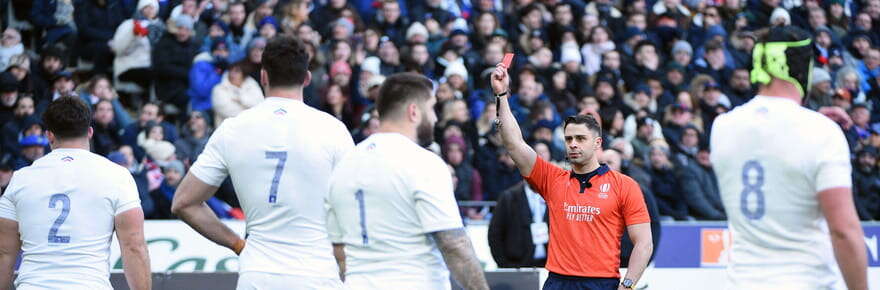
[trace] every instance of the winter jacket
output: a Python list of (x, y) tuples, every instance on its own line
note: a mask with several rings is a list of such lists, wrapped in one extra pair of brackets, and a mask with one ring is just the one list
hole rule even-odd
[(189, 72), (198, 49), (191, 39), (181, 42), (177, 40), (175, 35), (166, 34), (159, 42), (153, 51), (153, 61), (152, 65), (155, 75), (155, 89), (157, 97), (164, 102), (173, 103), (183, 110), (188, 102), (188, 98), (186, 91), (189, 86)]
[(68, 13), (58, 11), (59, 5), (59, 0), (38, 0), (33, 2), (33, 6), (31, 10), (31, 22), (36, 26), (45, 30), (44, 39), (45, 43), (54, 43), (65, 36), (72, 33), (76, 33), (76, 26), (73, 15), (73, 0), (69, 0), (66, 4), (61, 0), (61, 5), (69, 6), (65, 9), (70, 9)]
[[(136, 21), (139, 22), (143, 20), (127, 19), (117, 29), (110, 43), (110, 48), (115, 54), (113, 67), (114, 71), (114, 78), (131, 69), (142, 68), (150, 68), (152, 61), (151, 53), (152, 47), (148, 36), (134, 36), (133, 29)], [(162, 22), (158, 19), (150, 22)]]
[(8, 68), (10, 58), (15, 55), (21, 54), (24, 52), (24, 48), (23, 44), (19, 43), (10, 47), (6, 47), (0, 46), (0, 72), (4, 71)]
[(192, 110), (201, 111), (207, 111), (212, 109), (211, 95), (214, 86), (221, 82), (222, 73), (222, 69), (215, 65), (213, 56), (207, 52), (202, 52), (195, 59), (192, 67), (189, 72), (189, 88), (186, 93), (190, 99), (190, 103)]
[(679, 153), (679, 173), (683, 197), (688, 206), (690, 214), (697, 219), (708, 220), (724, 220), (726, 217), (720, 195), (717, 179), (712, 168), (707, 168), (700, 165), (693, 158), (683, 153)]
[(92, 56), (96, 53), (104, 52), (108, 49), (108, 41), (113, 38), (117, 27), (127, 18), (128, 14), (125, 14), (122, 4), (117, 0), (105, 0), (106, 4), (102, 7), (97, 4), (98, 0), (86, 0), (75, 9), (75, 19), (79, 31), (78, 35), (82, 45), (79, 51), (82, 56)]
[(246, 77), (241, 87), (234, 86), (228, 79), (228, 73), (222, 76), (222, 81), (212, 89), (211, 97), (214, 113), (214, 126), (218, 128), (224, 120), (235, 116), (243, 111), (260, 103), (264, 98), (263, 93), (256, 81), (249, 77)]

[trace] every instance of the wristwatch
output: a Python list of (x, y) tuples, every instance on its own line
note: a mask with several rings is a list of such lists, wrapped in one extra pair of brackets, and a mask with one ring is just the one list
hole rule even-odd
[(631, 289), (634, 285), (634, 281), (628, 278), (625, 278), (621, 283), (621, 284), (624, 288)]

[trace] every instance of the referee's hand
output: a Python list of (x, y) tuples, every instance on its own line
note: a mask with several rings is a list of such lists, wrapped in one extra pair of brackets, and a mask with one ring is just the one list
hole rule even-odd
[(492, 74), (491, 80), (491, 84), (494, 94), (499, 94), (503, 93), (508, 92), (510, 82), (508, 73), (506, 67), (500, 63), (496, 65), (496, 68)]

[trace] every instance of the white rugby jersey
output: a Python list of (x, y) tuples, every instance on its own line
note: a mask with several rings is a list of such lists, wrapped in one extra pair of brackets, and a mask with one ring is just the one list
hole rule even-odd
[(463, 227), (454, 196), (451, 174), (447, 166), (439, 156), (419, 146), (405, 136), (395, 133), (377, 133), (360, 143), (352, 153), (345, 158), (334, 172), (331, 183), (331, 192), (328, 198), (328, 228), (332, 242), (345, 244), (346, 262), (346, 286), (350, 289), (379, 289), (391, 287), (402, 289), (450, 289), (449, 274), (441, 254), (429, 233)]
[(0, 218), (18, 221), (22, 243), (23, 259), (15, 284), (18, 289), (112, 289), (109, 279), (110, 271), (110, 249), (114, 226), (115, 216), (128, 210), (140, 207), (139, 195), (133, 178), (128, 170), (99, 155), (80, 149), (56, 149), (29, 166), (15, 172), (5, 194), (0, 199)]
[(240, 256), (240, 272), (259, 272), (329, 278), (338, 277), (338, 269), (327, 234), (324, 204), (329, 188), (329, 180), (332, 169), (354, 145), (351, 137), (343, 123), (328, 114), (310, 107), (298, 100), (270, 97), (258, 105), (224, 121), (210, 138), (204, 151), (197, 159), (191, 170), (193, 175), (209, 185), (219, 186), (227, 176), (231, 177), (237, 196), (246, 217), (247, 243)]
[(715, 119), (711, 137), (711, 160), (716, 173), (733, 240), (728, 271), (730, 289), (845, 289), (833, 252), (827, 224), (818, 200), (817, 192), (836, 187), (851, 187), (851, 170), (848, 145), (839, 126), (821, 114), (802, 107), (793, 101), (776, 97), (756, 96), (753, 100)]

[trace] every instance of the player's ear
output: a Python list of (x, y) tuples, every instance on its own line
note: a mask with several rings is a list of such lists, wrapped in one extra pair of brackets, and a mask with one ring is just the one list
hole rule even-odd
[(312, 76), (312, 75), (310, 71), (306, 71), (306, 75), (302, 85), (303, 87), (307, 87), (310, 83)]
[(261, 69), (260, 74), (260, 83), (262, 87), (267, 88), (268, 88), (268, 76), (266, 71), (264, 70), (266, 69)]
[[(49, 141), (50, 145), (50, 146), (54, 144), (56, 139), (56, 137), (52, 131), (46, 130), (46, 136)], [(91, 134), (89, 137), (91, 138)]]
[(421, 111), (420, 113), (419, 106), (415, 103), (417, 102), (412, 102), (407, 105), (406, 114), (407, 112), (407, 118), (411, 121), (415, 123), (417, 123), (420, 121), (419, 117), (426, 117), (424, 116), (420, 116)]
[(91, 140), (93, 135), (94, 131), (93, 127), (90, 126), (88, 129), (87, 136), (89, 140)]

